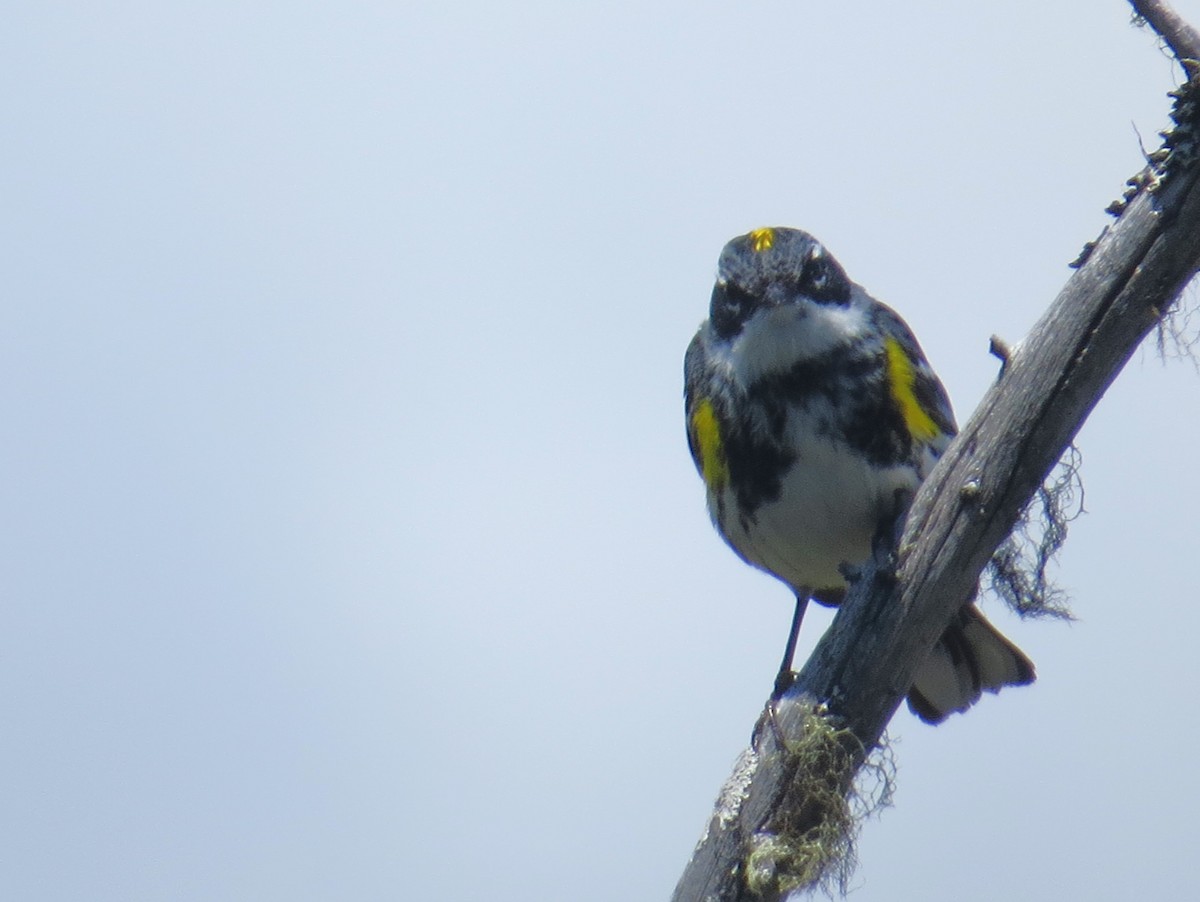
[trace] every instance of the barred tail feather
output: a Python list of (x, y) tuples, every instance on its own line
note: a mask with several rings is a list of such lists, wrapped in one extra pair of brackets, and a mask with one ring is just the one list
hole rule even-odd
[(982, 690), (997, 692), (1005, 685), (1027, 685), (1035, 680), (1034, 666), (1025, 654), (988, 622), (974, 604), (969, 604), (959, 611), (919, 671), (908, 694), (908, 706), (921, 719), (932, 724), (940, 723), (952, 713), (964, 711), (980, 699)]

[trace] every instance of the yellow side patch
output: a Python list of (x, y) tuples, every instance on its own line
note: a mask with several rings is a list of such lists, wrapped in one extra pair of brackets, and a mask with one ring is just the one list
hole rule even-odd
[(710, 490), (719, 491), (728, 483), (729, 475), (719, 424), (712, 403), (706, 399), (698, 403), (691, 417), (691, 426), (695, 442), (699, 452), (702, 477)]
[(775, 238), (775, 233), (773, 229), (769, 228), (759, 228), (748, 233), (753, 251), (759, 253), (768, 250), (773, 246)]
[(926, 442), (939, 435), (941, 431), (929, 413), (922, 407), (915, 394), (914, 387), (916, 375), (914, 364), (896, 338), (888, 337), (885, 341), (888, 383), (892, 396), (900, 411), (904, 422), (911, 436), (917, 441)]

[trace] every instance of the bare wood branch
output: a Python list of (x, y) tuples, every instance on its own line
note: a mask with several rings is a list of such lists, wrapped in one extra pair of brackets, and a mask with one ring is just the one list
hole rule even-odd
[[(1177, 150), (1164, 169), (1148, 169), (1130, 181), (1137, 190), (1116, 208), (1120, 217), (1101, 237), (1025, 341), (1009, 351), (1000, 378), (919, 491), (900, 529), (894, 557), (883, 546), (866, 566), (789, 693), (760, 719), (753, 747), (742, 756), (672, 898), (677, 902), (745, 902), (782, 897), (790, 886), (785, 879), (748, 884), (748, 854), (756, 842), (786, 822), (791, 831), (804, 831), (807, 818), (822, 816), (793, 791), (806, 777), (792, 750), (802, 741), (817, 702), (843, 732), (846, 751), (859, 766), (878, 741), (924, 659), (956, 608), (975, 593), (980, 573), (1109, 385), (1200, 266), (1200, 163)], [(1153, 26), (1172, 29), (1165, 38), (1178, 53), (1197, 34), (1178, 19), (1161, 18), (1166, 4), (1130, 1)], [(1200, 94), (1200, 82), (1193, 82), (1189, 90)]]
[(1175, 12), (1168, 4), (1159, 0), (1130, 0), (1131, 5), (1139, 17), (1143, 19), (1160, 35), (1180, 61), (1187, 59), (1200, 61), (1200, 33)]

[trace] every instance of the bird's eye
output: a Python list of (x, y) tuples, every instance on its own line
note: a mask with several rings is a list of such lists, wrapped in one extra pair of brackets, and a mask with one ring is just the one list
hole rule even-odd
[(822, 303), (843, 304), (849, 301), (850, 293), (850, 282), (838, 263), (828, 255), (823, 253), (814, 256), (804, 265), (797, 287), (798, 291), (811, 299)]
[(761, 302), (755, 297), (738, 286), (728, 282), (718, 281), (714, 288), (710, 308), (710, 320), (718, 335), (724, 338), (729, 338), (737, 334), (751, 314), (759, 307)]

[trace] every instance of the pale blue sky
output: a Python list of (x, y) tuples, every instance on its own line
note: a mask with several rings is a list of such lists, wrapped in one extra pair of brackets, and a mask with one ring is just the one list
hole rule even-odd
[[(0, 262), (7, 286), (0, 366), (5, 473), (0, 533), (0, 887), (19, 900), (654, 900), (668, 897), (771, 684), (791, 610), (786, 589), (743, 566), (712, 532), (682, 433), (681, 354), (705, 311), (718, 252), (727, 238), (761, 224), (798, 225), (817, 234), (859, 282), (907, 316), (965, 419), (997, 371), (987, 337), (1019, 340), (1069, 275), (1066, 264), (1108, 221), (1102, 210), (1141, 163), (1135, 126), (1152, 146), (1176, 72), (1118, 0), (987, 4), (611, 2), (34, 4), (9, 9), (0, 42)], [(1041, 677), (933, 730), (902, 711), (892, 726), (900, 771), (895, 807), (865, 827), (854, 901), (1181, 898), (1194, 891), (1196, 769), (1179, 760), (1197, 743), (1194, 556), (1200, 375), (1145, 352), (1137, 355), (1081, 434), (1088, 515), (1076, 523), (1059, 572), (1080, 622), (1020, 624), (992, 603), (984, 607), (1036, 660)], [(805, 624), (805, 651), (829, 619), (823, 612)], [(1200, 25), (1200, 0), (1178, 6)]]

